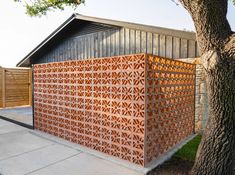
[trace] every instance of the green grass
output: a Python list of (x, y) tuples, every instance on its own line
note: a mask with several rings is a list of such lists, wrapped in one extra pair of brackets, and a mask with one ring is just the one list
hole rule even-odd
[(174, 154), (173, 158), (182, 159), (187, 161), (194, 162), (196, 155), (198, 147), (200, 143), (202, 135), (201, 137), (201, 135), (197, 135), (197, 136), (185, 145), (179, 150)]

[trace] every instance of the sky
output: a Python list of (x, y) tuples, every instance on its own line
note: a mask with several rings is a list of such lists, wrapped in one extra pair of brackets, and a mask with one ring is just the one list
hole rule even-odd
[[(30, 17), (25, 14), (25, 9), (23, 3), (17, 3), (12, 0), (0, 0), (0, 20), (1, 24), (0, 31), (0, 66), (7, 67), (13, 67), (61, 24), (75, 12), (84, 15), (119, 20), (163, 27), (191, 31), (195, 31), (193, 23), (189, 15), (181, 5), (178, 6), (170, 0), (98, 0), (86, 0), (85, 5), (81, 5), (77, 9), (67, 8), (63, 11), (56, 11), (48, 13), (47, 15), (39, 18), (37, 17)], [(233, 30), (235, 30), (235, 7), (229, 0), (228, 19)]]

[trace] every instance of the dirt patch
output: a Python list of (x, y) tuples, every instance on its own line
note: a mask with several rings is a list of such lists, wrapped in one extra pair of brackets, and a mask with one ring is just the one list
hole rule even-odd
[(193, 162), (186, 161), (181, 159), (173, 158), (163, 164), (159, 166), (155, 169), (151, 171), (148, 175), (188, 175), (193, 165)]

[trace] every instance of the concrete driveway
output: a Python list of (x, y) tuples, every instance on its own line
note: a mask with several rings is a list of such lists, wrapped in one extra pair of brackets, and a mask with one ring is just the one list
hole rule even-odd
[(39, 132), (30, 130), (25, 128), (6, 121), (0, 119), (0, 174), (3, 175), (143, 175), (143, 173), (133, 170), (133, 168), (128, 168), (107, 160), (88, 153), (84, 151), (72, 143), (64, 141), (61, 139), (49, 136), (44, 137), (44, 133)]
[(26, 106), (22, 106), (24, 107), (20, 107), (6, 108), (0, 109), (0, 116), (4, 117), (11, 120), (25, 124), (31, 126), (33, 126), (32, 108), (33, 107)]

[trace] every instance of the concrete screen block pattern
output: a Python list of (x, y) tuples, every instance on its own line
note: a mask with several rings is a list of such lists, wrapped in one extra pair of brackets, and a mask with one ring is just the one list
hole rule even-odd
[(169, 150), (181, 141), (193, 133), (194, 125), (194, 107), (195, 77), (195, 65), (173, 60), (145, 54), (137, 54), (135, 55), (119, 56), (103, 58), (74, 61), (58, 62), (34, 65), (34, 120), (35, 128), (42, 131), (71, 141), (90, 148), (128, 161), (138, 165), (145, 166)]

